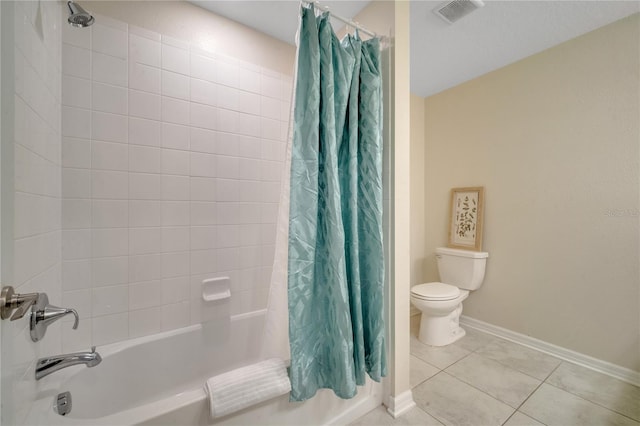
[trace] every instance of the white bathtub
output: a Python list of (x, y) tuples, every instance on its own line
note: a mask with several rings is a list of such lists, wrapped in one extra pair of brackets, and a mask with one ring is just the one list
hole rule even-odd
[[(242, 425), (277, 425), (346, 424), (379, 405), (382, 399), (382, 386), (369, 380), (354, 399), (343, 401), (327, 390), (322, 390), (311, 400), (301, 403), (289, 403), (288, 394), (215, 421), (210, 420), (208, 402), (203, 388), (204, 382), (210, 377), (258, 361), (265, 311), (259, 311), (251, 314), (236, 316), (225, 324), (213, 323), (193, 326), (96, 348), (104, 360), (96, 367), (75, 366), (54, 373), (41, 380), (41, 390), (26, 423), (36, 425), (207, 425), (215, 424)], [(65, 418), (53, 412), (54, 397), (65, 390), (72, 394), (72, 411)]]

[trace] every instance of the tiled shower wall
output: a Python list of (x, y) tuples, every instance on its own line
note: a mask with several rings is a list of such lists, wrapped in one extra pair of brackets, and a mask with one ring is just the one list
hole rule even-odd
[[(11, 52), (5, 44), (2, 51), (3, 95), (2, 183), (3, 187), (2, 202), (3, 240), (13, 235), (13, 250), (3, 250), (3, 285), (12, 285), (17, 293), (47, 292), (53, 304), (61, 302), (61, 139), (60, 135), (61, 63), (61, 34), (62, 10), (57, 2), (22, 1), (2, 3), (2, 37), (13, 37), (14, 45)], [(29, 314), (15, 321), (3, 321), (2, 374), (2, 422), (8, 424), (24, 424), (29, 409), (38, 394), (34, 373), (36, 358), (60, 352), (60, 324), (49, 327), (46, 339), (34, 344), (29, 337)], [(12, 126), (8, 124), (9, 118), (13, 118)]]
[(231, 277), (230, 315), (265, 309), (274, 251), (275, 230), (290, 104), (291, 77), (227, 57), (221, 57), (185, 42), (98, 15), (93, 26), (85, 29), (63, 28), (62, 63), (62, 260), (63, 304), (77, 309), (81, 318), (79, 330), (62, 327), (63, 350), (77, 350), (201, 322), (204, 305), (201, 296), (202, 279), (224, 276)]

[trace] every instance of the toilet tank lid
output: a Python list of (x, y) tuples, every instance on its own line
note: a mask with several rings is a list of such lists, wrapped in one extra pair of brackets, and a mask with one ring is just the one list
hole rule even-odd
[(449, 248), (440, 247), (436, 249), (436, 253), (439, 254), (454, 256), (472, 258), (488, 258), (488, 252), (483, 252), (466, 250)]

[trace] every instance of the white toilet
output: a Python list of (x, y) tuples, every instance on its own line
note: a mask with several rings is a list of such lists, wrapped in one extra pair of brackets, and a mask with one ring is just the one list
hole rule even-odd
[(411, 302), (422, 312), (418, 339), (425, 344), (435, 346), (444, 346), (452, 343), (464, 336), (465, 332), (459, 325), (459, 318), (462, 312), (462, 301), (466, 299), (470, 291), (478, 289), (483, 281), (488, 253), (446, 248), (436, 248), (436, 254), (437, 264), (441, 282), (434, 282), (417, 285), (411, 288)]

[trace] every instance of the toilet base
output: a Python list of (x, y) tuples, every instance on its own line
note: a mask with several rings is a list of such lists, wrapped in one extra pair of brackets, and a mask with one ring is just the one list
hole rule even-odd
[(465, 336), (466, 332), (459, 325), (459, 318), (462, 312), (462, 303), (460, 303), (457, 308), (453, 310), (450, 314), (442, 316), (429, 316), (422, 312), (418, 340), (424, 344), (434, 346), (445, 346), (455, 342)]

